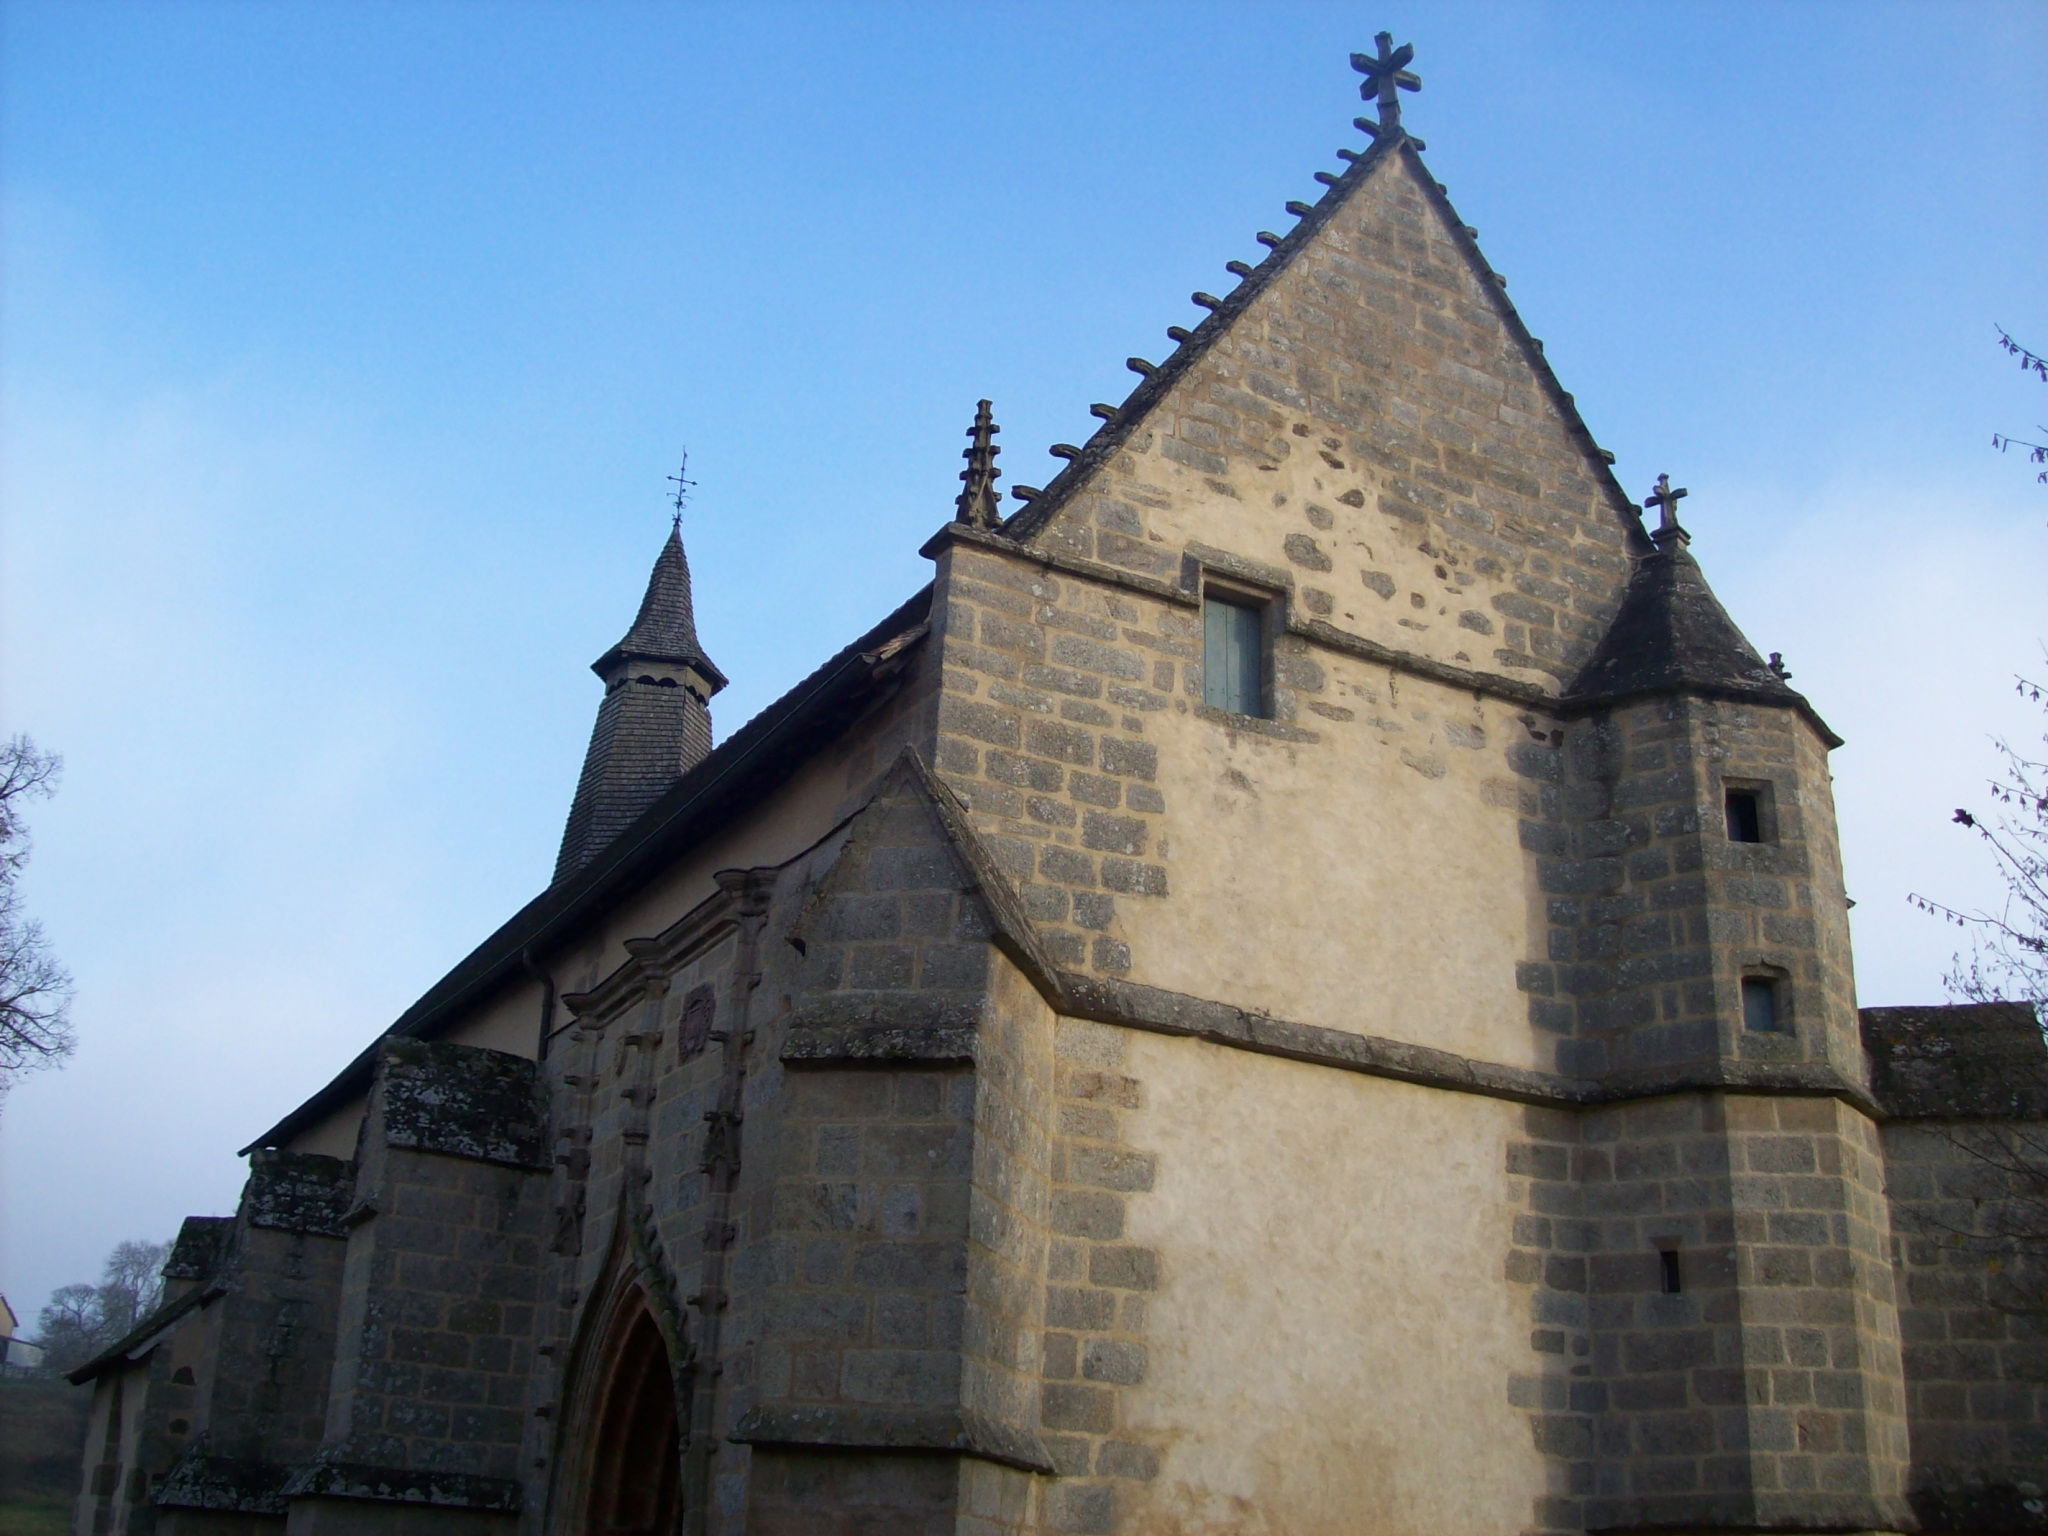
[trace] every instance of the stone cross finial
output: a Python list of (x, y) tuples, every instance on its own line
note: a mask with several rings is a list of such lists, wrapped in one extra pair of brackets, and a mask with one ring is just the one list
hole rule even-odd
[(1377, 55), (1351, 54), (1351, 67), (1366, 77), (1360, 87), (1361, 98), (1376, 101), (1381, 134), (1396, 132), (1400, 129), (1399, 90), (1418, 91), (1422, 85), (1419, 77), (1406, 68), (1415, 55), (1413, 45), (1405, 44), (1395, 47), (1389, 32), (1380, 32), (1376, 37)]
[(1689, 543), (1689, 537), (1679, 524), (1676, 515), (1677, 502), (1689, 494), (1685, 488), (1675, 488), (1670, 485), (1668, 474), (1660, 473), (1655, 491), (1642, 502), (1645, 509), (1655, 507), (1659, 509), (1660, 523), (1652, 536), (1660, 545), (1674, 538)]
[(956, 501), (956, 520), (974, 527), (993, 528), (1000, 520), (999, 499), (994, 486), (1001, 473), (994, 466), (994, 459), (1002, 450), (991, 441), (1000, 430), (993, 421), (990, 400), (979, 400), (974, 425), (966, 432), (971, 444), (962, 454), (968, 467), (960, 473), (963, 489)]
[(679, 531), (681, 517), (690, 491), (695, 488), (696, 482), (687, 478), (687, 452), (685, 451), (677, 474), (665, 478), (677, 487), (671, 499), (673, 510), (672, 528)]

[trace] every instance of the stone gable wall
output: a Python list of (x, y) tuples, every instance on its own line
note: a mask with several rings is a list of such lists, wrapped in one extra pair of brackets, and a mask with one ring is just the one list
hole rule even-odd
[(1400, 651), (1561, 689), (1585, 659), (1614, 611), (1627, 575), (1626, 515), (1584, 435), (1563, 416), (1498, 310), (1498, 298), (1404, 156), (1384, 160), (1288, 265), (1201, 354), (1109, 459), (1060, 507), (1033, 543), (1159, 579), (1171, 579), (1190, 541), (1301, 574), (1306, 613)]

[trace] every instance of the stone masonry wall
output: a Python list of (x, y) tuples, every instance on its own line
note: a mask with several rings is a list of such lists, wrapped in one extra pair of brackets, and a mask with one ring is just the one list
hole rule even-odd
[(294, 1480), (295, 1493), (360, 1497), (386, 1486), (395, 1497), (422, 1496), (437, 1473), (484, 1480), (501, 1490), (480, 1495), (517, 1507), (516, 1487), (537, 1328), (541, 1248), (546, 1229), (544, 1116), (533, 1062), (473, 1047), (387, 1042), (364, 1126), (354, 1207), (350, 1212), (338, 1340), (321, 1461), (326, 1471)]
[[(1904, 1405), (1877, 1128), (1855, 1109), (1830, 1099), (1688, 1093), (1585, 1112), (1529, 1111), (1529, 1140), (1509, 1148), (1509, 1170), (1527, 1183), (1506, 1274), (1529, 1289), (1535, 1368), (1510, 1384), (1555, 1472), (1536, 1524), (1547, 1532), (1691, 1521), (1707, 1527), (1807, 1520), (1882, 1527), (1902, 1519), (1901, 1483), (1906, 1454)], [(1668, 1290), (1665, 1251), (1675, 1254), (1677, 1290)]]
[(222, 1299), (221, 1343), (204, 1376), (209, 1403), (205, 1427), (209, 1451), (292, 1467), (313, 1453), (322, 1437), (345, 1247), (343, 1217), (354, 1169), (338, 1160), (288, 1152), (253, 1152), (229, 1295)]
[[(1027, 976), (1000, 957), (995, 963), (975, 1042), (975, 1105), (963, 1354), (963, 1406), (994, 1440), (1042, 1470), (1048, 1463), (1043, 1441), (1034, 1431), (1039, 1417), (1043, 1319), (1051, 1194), (1055, 1014)], [(1042, 1477), (1013, 1465), (978, 1459), (962, 1463), (959, 1536), (1007, 1536), (1035, 1528)]]
[(1504, 315), (1498, 285), (1417, 162), (1400, 153), (1348, 174), (1322, 200), (1330, 215), (1285, 266), (1240, 312), (1207, 324), (1187, 346), (1209, 343), (1163, 394), (1144, 384), (1122, 413), (1143, 413), (1099, 466), (1096, 451), (1047, 487), (1049, 514), (1026, 513), (1033, 543), (1154, 578), (1171, 578), (1190, 540), (1306, 573), (1305, 610), (1333, 626), (1436, 661), (1514, 675), (1553, 689), (1572, 678), (1611, 616), (1625, 578), (1629, 511), (1539, 361)]
[[(1620, 1083), (1651, 1083), (1681, 1067), (1713, 1067), (1724, 1061), (1830, 1065), (1850, 1084), (1864, 1079), (1849, 972), (1846, 906), (1839, 884), (1824, 746), (1793, 710), (1672, 696), (1639, 702), (1571, 723), (1554, 742), (1514, 745), (1509, 763), (1536, 792), (1521, 831), (1547, 904), (1548, 957), (1521, 967), (1532, 1028), (1555, 1039), (1558, 1069)], [(1728, 779), (1766, 786), (1773, 807), (1767, 842), (1746, 844), (1728, 840), (1723, 816), (1723, 785)], [(1768, 1035), (1742, 1028), (1741, 975), (1758, 970), (1781, 976), (1787, 1031)]]
[(1119, 1531), (1120, 1488), (1157, 1477), (1159, 1450), (1121, 1426), (1118, 1391), (1144, 1382), (1147, 1369), (1148, 1298), (1161, 1282), (1157, 1250), (1125, 1238), (1127, 1202), (1153, 1187), (1153, 1158), (1128, 1146), (1125, 1121), (1142, 1104), (1143, 1086), (1125, 1072), (1128, 1039), (1121, 1028), (1065, 1018), (1058, 1027), (1051, 1225), (1054, 1236), (1048, 1259), (1040, 1416), (1045, 1446), (1061, 1479), (1047, 1492), (1047, 1531), (1097, 1533)]
[(1051, 575), (1027, 560), (971, 545), (955, 545), (941, 556), (933, 615), (943, 643), (934, 762), (1018, 891), (1051, 956), (1061, 966), (1121, 976), (1131, 963), (1116, 917), (1117, 902), (1164, 898), (1169, 884), (1159, 830), (1165, 803), (1157, 787), (1157, 748), (1145, 739), (1146, 718), (1170, 705), (1199, 656), (1195, 610), (1137, 598), (1107, 585)]
[(756, 1406), (958, 1410), (974, 1077), (964, 1066), (923, 1070), (862, 1065), (793, 1069), (785, 1081), (768, 1230), (789, 1239), (795, 1268), (765, 1299)]
[(2040, 1255), (2040, 1179), (2018, 1171), (2039, 1164), (2040, 1122), (1950, 1121), (1896, 1122), (1882, 1135), (1893, 1222), (1913, 1462), (1908, 1493), (1926, 1531), (2048, 1530), (2048, 1277)]

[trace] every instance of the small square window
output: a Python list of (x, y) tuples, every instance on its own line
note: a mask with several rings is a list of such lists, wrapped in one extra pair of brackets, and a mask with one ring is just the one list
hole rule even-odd
[(1204, 635), (1203, 666), (1204, 703), (1229, 714), (1263, 717), (1267, 714), (1265, 678), (1265, 606), (1247, 599), (1211, 591), (1204, 594), (1203, 613)]
[(1769, 780), (1730, 779), (1723, 780), (1724, 828), (1727, 840), (1738, 843), (1765, 844), (1776, 842), (1778, 833), (1773, 786)]
[(1758, 793), (1752, 789), (1731, 788), (1726, 791), (1725, 806), (1727, 836), (1731, 842), (1760, 843), (1764, 841), (1761, 804)]
[(1782, 1033), (1787, 1031), (1778, 980), (1768, 976), (1751, 975), (1741, 978), (1741, 990), (1744, 1026), (1749, 1032)]

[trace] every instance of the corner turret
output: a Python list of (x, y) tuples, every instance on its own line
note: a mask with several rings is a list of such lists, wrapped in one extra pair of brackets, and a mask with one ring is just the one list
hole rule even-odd
[(1787, 685), (1782, 667), (1764, 661), (1737, 628), (1715, 596), (1689, 550), (1690, 536), (1675, 518), (1675, 503), (1689, 493), (1660, 476), (1657, 490), (1644, 504), (1661, 508), (1662, 523), (1650, 536), (1655, 551), (1639, 561), (1614, 620), (1570, 689), (1569, 698), (1586, 703), (1615, 703), (1657, 692), (1690, 690), (1720, 697), (1745, 697), (1778, 704), (1804, 706), (1804, 700)]
[(635, 620), (626, 634), (591, 666), (606, 686), (562, 840), (554, 877), (558, 882), (584, 866), (712, 748), (709, 701), (728, 681), (705, 653), (695, 630), (690, 572), (677, 521), (654, 566)]

